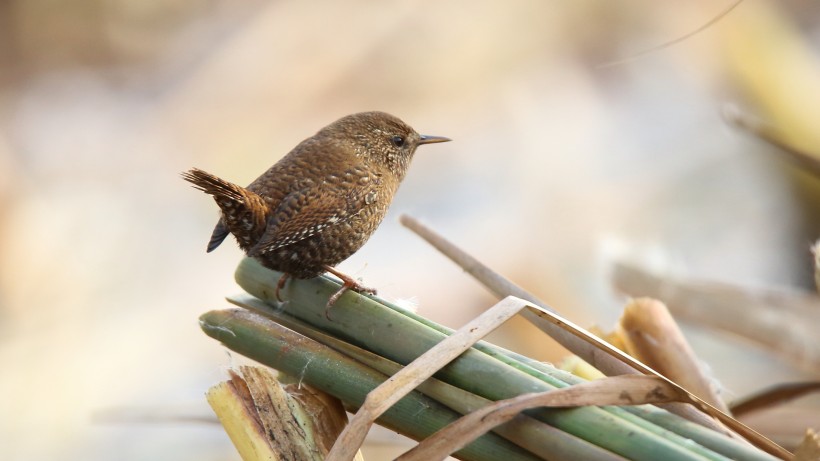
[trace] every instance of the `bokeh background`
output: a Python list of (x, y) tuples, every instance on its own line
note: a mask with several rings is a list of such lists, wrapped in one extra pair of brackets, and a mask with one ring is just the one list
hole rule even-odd
[[(383, 226), (361, 251), (340, 266), (390, 298), (412, 301), (422, 314), (455, 328), (495, 301), (483, 288), (397, 223), (397, 214), (410, 212), (582, 325), (613, 326), (625, 299), (611, 290), (608, 272), (612, 260), (627, 259), (665, 273), (749, 285), (811, 290), (809, 244), (818, 237), (817, 184), (771, 148), (726, 124), (721, 114), (731, 104), (779, 126), (801, 144), (820, 152), (820, 3), (808, 0), (747, 0), (708, 29), (675, 45), (614, 65), (607, 65), (698, 29), (730, 2), (553, 1), (333, 2), (329, 1), (109, 0), (8, 0), (0, 3), (0, 364), (0, 458), (7, 460), (239, 459), (219, 426), (197, 420), (211, 415), (202, 395), (238, 360), (199, 331), (197, 317), (206, 310), (227, 306), (222, 297), (238, 290), (231, 276), (242, 253), (230, 242), (207, 256), (204, 249), (217, 215), (214, 203), (179, 179), (179, 173), (193, 165), (246, 184), (316, 129), (348, 113), (381, 109), (403, 118), (420, 132), (451, 137), (455, 142), (421, 148)], [(732, 398), (773, 383), (811, 376), (753, 348), (743, 347), (715, 332), (685, 325), (696, 349)], [(564, 355), (522, 322), (514, 322), (493, 336), (497, 342), (545, 360), (558, 360)], [(394, 439), (382, 432), (368, 446), (367, 459), (389, 459)]]

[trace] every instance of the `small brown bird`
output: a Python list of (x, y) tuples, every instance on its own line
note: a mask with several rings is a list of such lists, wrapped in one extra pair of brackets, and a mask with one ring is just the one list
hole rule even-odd
[(198, 189), (212, 195), (222, 212), (207, 248), (208, 253), (219, 246), (229, 233), (233, 234), (246, 254), (258, 260), (264, 266), (284, 273), (277, 286), (276, 298), (288, 277), (303, 279), (313, 278), (327, 271), (340, 278), (344, 285), (328, 300), (328, 308), (348, 289), (362, 292), (375, 293), (332, 267), (348, 258), (364, 244), (382, 221), (397, 189), (404, 177), (418, 145), (450, 141), (445, 137), (421, 135), (399, 119), (384, 112), (364, 112), (343, 117), (303, 141), (278, 162), (245, 188), (231, 183), (198, 169), (192, 169), (181, 175)]

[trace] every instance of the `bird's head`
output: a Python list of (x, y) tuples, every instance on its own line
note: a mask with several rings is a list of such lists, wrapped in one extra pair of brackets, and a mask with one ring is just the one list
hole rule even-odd
[(339, 139), (345, 139), (352, 143), (354, 154), (364, 162), (382, 167), (395, 175), (400, 180), (405, 176), (410, 161), (419, 145), (451, 141), (447, 137), (421, 135), (408, 125), (396, 117), (383, 112), (374, 111), (353, 114), (340, 119), (322, 130)]

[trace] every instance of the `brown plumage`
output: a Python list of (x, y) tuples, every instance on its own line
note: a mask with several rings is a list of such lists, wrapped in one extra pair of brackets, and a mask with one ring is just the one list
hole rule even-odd
[(214, 197), (222, 212), (207, 248), (208, 253), (218, 247), (229, 233), (233, 234), (244, 251), (267, 267), (285, 273), (278, 286), (282, 286), (287, 276), (303, 279), (313, 278), (329, 270), (344, 281), (343, 288), (330, 299), (329, 306), (348, 288), (373, 292), (332, 268), (349, 257), (364, 244), (382, 221), (417, 147), (422, 144), (450, 141), (442, 137), (420, 135), (398, 118), (382, 112), (364, 112), (341, 118), (305, 140), (248, 186), (243, 188), (196, 168), (182, 174), (183, 178)]

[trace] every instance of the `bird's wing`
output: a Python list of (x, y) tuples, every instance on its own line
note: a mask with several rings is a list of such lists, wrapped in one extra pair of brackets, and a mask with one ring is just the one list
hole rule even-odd
[(371, 187), (359, 187), (352, 191), (337, 187), (314, 187), (290, 193), (282, 200), (271, 218), (263, 235), (255, 246), (248, 253), (249, 257), (293, 244), (317, 234), (332, 226), (343, 224), (376, 202), (377, 184), (371, 184)]

